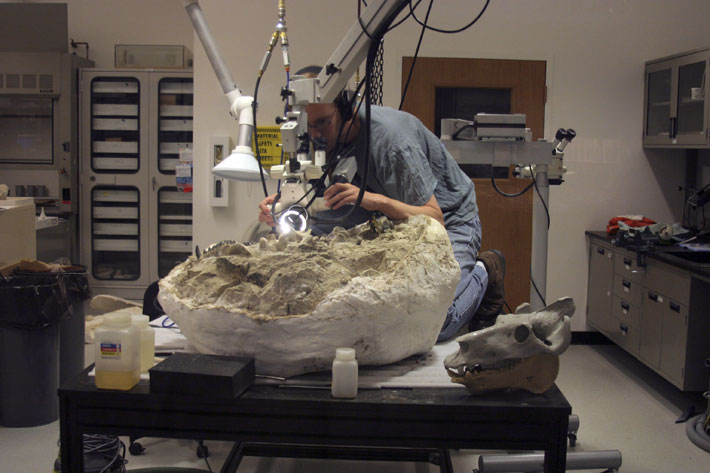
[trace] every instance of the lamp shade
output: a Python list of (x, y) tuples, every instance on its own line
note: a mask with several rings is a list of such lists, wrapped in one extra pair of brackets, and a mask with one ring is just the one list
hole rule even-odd
[[(213, 174), (220, 177), (232, 180), (243, 181), (261, 181), (261, 175), (258, 162), (249, 148), (247, 152), (235, 148), (231, 154), (212, 169)], [(265, 178), (268, 179), (268, 173), (264, 173)]]

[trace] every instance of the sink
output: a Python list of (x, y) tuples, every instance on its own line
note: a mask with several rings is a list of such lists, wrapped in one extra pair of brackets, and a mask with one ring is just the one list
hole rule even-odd
[(710, 252), (700, 251), (694, 251), (683, 249), (677, 248), (679, 249), (668, 249), (663, 251), (664, 254), (675, 257), (680, 258), (684, 260), (694, 264), (706, 266), (710, 266)]

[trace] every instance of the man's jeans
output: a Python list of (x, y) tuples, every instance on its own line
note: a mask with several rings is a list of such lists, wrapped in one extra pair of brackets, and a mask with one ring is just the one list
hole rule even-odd
[(452, 338), (460, 329), (466, 325), (478, 309), (487, 288), (488, 276), (484, 266), (476, 264), (477, 256), (481, 243), (481, 224), (477, 215), (471, 222), (446, 229), (453, 248), (455, 258), (461, 267), (461, 279), (456, 289), (454, 299), (447, 312), (446, 318), (437, 341), (441, 342)]

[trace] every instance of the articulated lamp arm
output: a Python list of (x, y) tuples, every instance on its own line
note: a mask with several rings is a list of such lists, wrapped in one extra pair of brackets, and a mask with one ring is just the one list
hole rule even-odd
[[(209, 30), (203, 13), (197, 0), (183, 0), (183, 4), (192, 22), (194, 29), (201, 41), (210, 62), (229, 103), (229, 113), (239, 122), (239, 130), (237, 144), (231, 155), (216, 166), (212, 171), (215, 175), (229, 179), (256, 181), (261, 179), (260, 170), (251, 147), (254, 126), (252, 105), (253, 97), (242, 95), (225, 64), (216, 43)], [(241, 165), (237, 168), (230, 164), (237, 159), (241, 161)]]

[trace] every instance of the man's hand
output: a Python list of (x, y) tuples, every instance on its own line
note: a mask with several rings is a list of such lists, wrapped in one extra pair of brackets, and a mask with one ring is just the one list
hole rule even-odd
[[(355, 204), (361, 188), (349, 183), (335, 183), (328, 187), (324, 193), (325, 205), (335, 210), (347, 204)], [(360, 206), (365, 209), (370, 211), (377, 210), (376, 205), (377, 195), (366, 191), (363, 196)]]
[[(443, 214), (434, 195), (432, 195), (428, 202), (421, 206), (413, 206), (388, 197), (384, 195), (365, 191), (360, 206), (369, 211), (378, 211), (392, 219), (404, 219), (414, 215), (421, 214), (427, 215), (435, 219), (444, 226), (444, 221)], [(360, 188), (348, 183), (337, 183), (330, 186), (324, 193), (325, 204), (333, 209), (337, 209), (344, 205), (356, 203)]]
[(260, 212), (258, 216), (258, 220), (265, 223), (270, 226), (275, 226), (275, 224), (271, 210), (271, 207), (277, 195), (278, 194), (272, 194), (264, 199), (259, 205)]

